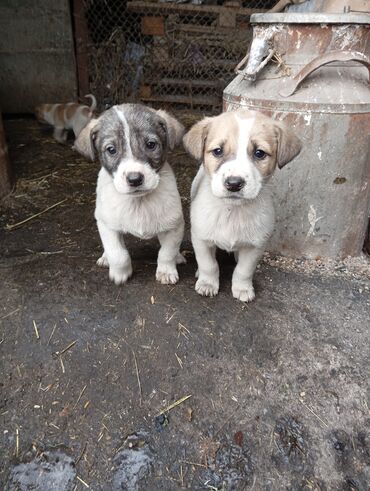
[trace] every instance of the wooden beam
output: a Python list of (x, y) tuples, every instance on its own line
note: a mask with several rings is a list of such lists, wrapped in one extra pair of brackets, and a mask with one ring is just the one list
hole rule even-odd
[[(208, 26), (193, 24), (184, 24), (180, 23), (176, 24), (176, 28), (179, 32), (201, 34), (205, 33), (213, 36), (214, 37), (223, 38), (228, 35), (233, 34), (236, 36), (240, 37), (240, 32), (236, 32), (234, 28), (218, 26), (215, 29), (215, 26)], [(242, 27), (246, 30), (251, 26), (248, 22), (242, 24), (238, 23), (238, 30), (240, 31)]]
[(156, 80), (146, 81), (146, 85), (157, 86), (175, 86), (180, 87), (203, 88), (214, 88), (216, 89), (223, 88), (226, 83), (224, 80), (210, 80), (192, 79), (172, 78), (166, 77), (168, 78), (164, 78)]
[(143, 13), (150, 11), (152, 13), (167, 13), (172, 14), (176, 13), (205, 14), (212, 14), (216, 15), (227, 12), (232, 12), (236, 15), (243, 16), (249, 16), (255, 13), (261, 13), (266, 11), (266, 9), (244, 8), (236, 8), (232, 7), (216, 6), (185, 4), (161, 3), (153, 2), (149, 2), (141, 0), (133, 0), (128, 2), (127, 3), (127, 9), (132, 12)]
[(162, 103), (175, 104), (177, 103), (190, 105), (191, 107), (199, 105), (210, 106), (222, 106), (222, 96), (220, 93), (220, 97), (208, 96), (202, 96), (194, 95), (196, 96), (173, 95), (165, 95), (159, 96), (153, 95), (146, 97), (141, 96), (141, 100), (148, 102), (158, 102)]
[(236, 27), (236, 17), (235, 10), (237, 9), (230, 9), (230, 8), (223, 12), (219, 15), (219, 26), (222, 27), (227, 27), (232, 28)]
[(165, 36), (165, 31), (164, 18), (157, 16), (143, 16), (141, 19), (141, 31), (143, 35), (161, 36)]

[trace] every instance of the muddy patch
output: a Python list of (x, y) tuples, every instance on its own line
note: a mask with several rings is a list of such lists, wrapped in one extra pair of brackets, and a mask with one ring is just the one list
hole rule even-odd
[(31, 460), (18, 464), (11, 469), (6, 491), (45, 491), (54, 489), (60, 491), (69, 491), (73, 489), (73, 484), (76, 477), (76, 471), (73, 459), (64, 453), (57, 451), (45, 451), (35, 456), (28, 456)]
[(204, 460), (208, 468), (201, 476), (201, 481), (206, 488), (218, 490), (241, 490), (253, 483), (254, 473), (254, 466), (253, 464), (251, 450), (247, 442), (245, 442), (243, 433), (239, 430), (234, 436), (218, 443), (215, 439), (210, 439), (208, 446), (205, 444), (204, 455)]
[(274, 431), (275, 450), (272, 458), (278, 469), (283, 470), (287, 468), (293, 469), (298, 472), (302, 472), (305, 468), (307, 464), (307, 436), (306, 431), (301, 423), (295, 417), (289, 416), (285, 416), (278, 420), (275, 426)]
[(118, 491), (123, 490), (132, 491), (136, 491), (140, 489), (140, 483), (149, 476), (152, 470), (153, 462), (153, 454), (147, 442), (147, 434), (143, 432), (139, 432), (128, 436), (122, 447), (118, 452), (114, 460), (114, 464), (115, 468), (112, 483), (112, 491)]
[(365, 431), (355, 432), (351, 434), (341, 429), (337, 429), (329, 434), (329, 443), (335, 459), (335, 465), (338, 471), (343, 477), (343, 482), (338, 484), (338, 488), (347, 491), (367, 491), (370, 480), (370, 450)]

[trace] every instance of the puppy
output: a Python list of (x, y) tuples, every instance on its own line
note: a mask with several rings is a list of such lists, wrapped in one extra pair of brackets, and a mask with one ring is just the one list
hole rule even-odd
[(83, 105), (74, 102), (63, 104), (43, 104), (36, 107), (35, 111), (35, 115), (38, 121), (42, 123), (47, 123), (55, 127), (53, 135), (56, 140), (61, 143), (65, 143), (68, 135), (68, 130), (73, 130), (75, 137), (77, 137), (81, 131), (92, 118), (97, 106), (96, 98), (91, 94), (84, 96), (91, 99), (91, 106)]
[(216, 247), (235, 253), (237, 262), (232, 279), (232, 293), (235, 298), (245, 302), (253, 300), (255, 296), (252, 279), (257, 264), (264, 251), (265, 245), (274, 228), (274, 211), (271, 192), (267, 183), (277, 164), (280, 169), (298, 155), (301, 149), (301, 141), (283, 124), (256, 112), (241, 109), (234, 112), (227, 112), (212, 118), (206, 118), (194, 125), (184, 137), (184, 145), (188, 152), (202, 163), (192, 185), (191, 194), (191, 229), (192, 241), (198, 265), (198, 278), (195, 288), (200, 295), (213, 296), (217, 294), (219, 289), (219, 269), (216, 257)]
[(174, 174), (167, 161), (167, 152), (181, 142), (184, 131), (183, 126), (174, 118), (163, 111), (157, 111), (138, 104), (123, 104), (109, 109), (97, 119), (93, 119), (81, 132), (75, 143), (75, 149), (91, 160), (98, 156), (102, 166), (98, 178), (95, 217), (105, 252), (96, 264), (103, 266), (109, 266), (109, 278), (116, 284), (125, 283), (132, 274), (131, 260), (122, 237), (123, 234), (130, 234), (142, 239), (147, 239), (157, 236), (161, 245), (158, 256), (156, 279), (162, 284), (175, 284), (178, 280), (177, 263), (186, 262), (179, 252), (184, 230), (184, 222), (180, 197), (177, 187)]

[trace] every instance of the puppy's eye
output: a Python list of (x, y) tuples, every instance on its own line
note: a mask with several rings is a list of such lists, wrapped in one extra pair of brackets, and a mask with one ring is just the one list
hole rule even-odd
[(262, 160), (268, 155), (264, 151), (260, 149), (256, 149), (254, 152), (254, 157), (258, 160)]
[(157, 142), (155, 141), (148, 141), (147, 140), (146, 145), (149, 150), (153, 150), (157, 148)]
[(221, 157), (223, 155), (223, 151), (222, 147), (218, 147), (212, 150), (212, 154), (216, 157)]
[(110, 145), (106, 147), (106, 152), (107, 152), (111, 155), (115, 155), (117, 151), (114, 145)]

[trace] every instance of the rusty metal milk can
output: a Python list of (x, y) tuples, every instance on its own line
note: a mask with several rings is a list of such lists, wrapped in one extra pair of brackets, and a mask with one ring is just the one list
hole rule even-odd
[(299, 157), (285, 168), (276, 172), (272, 180), (277, 218), (276, 229), (269, 246), (270, 250), (294, 257), (336, 257), (355, 256), (361, 254), (369, 218), (370, 202), (370, 14), (354, 14), (287, 13), (283, 14), (256, 14), (252, 16), (253, 38), (246, 66), (242, 68), (238, 66), (238, 75), (226, 88), (223, 95), (224, 110), (233, 110), (242, 107), (263, 112), (279, 120), (284, 120), (302, 139), (304, 147)]

